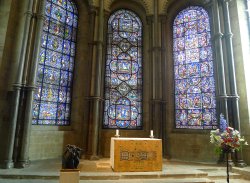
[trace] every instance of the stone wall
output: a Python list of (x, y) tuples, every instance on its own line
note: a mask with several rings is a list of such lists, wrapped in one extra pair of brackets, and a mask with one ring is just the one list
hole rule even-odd
[[(250, 57), (250, 26), (248, 16), (246, 9), (247, 9), (245, 0), (237, 0), (230, 3), (230, 15), (232, 25), (233, 41), (234, 53), (235, 61), (236, 75), (238, 91), (240, 97), (239, 102), (240, 106), (241, 134), (246, 138), (249, 143), (250, 141), (250, 121), (249, 117), (250, 111), (250, 97), (249, 91), (250, 79), (250, 73), (249, 71), (250, 67), (249, 63)], [(243, 151), (243, 156), (246, 163), (250, 164), (250, 150), (249, 146), (244, 146)]]
[(0, 30), (0, 36), (1, 34), (0, 39), (0, 66), (2, 62), (2, 57), (5, 41), (7, 31), (7, 27), (8, 23), (10, 10), (11, 3), (12, 2), (7, 0), (4, 0), (0, 1), (0, 25), (1, 23)]

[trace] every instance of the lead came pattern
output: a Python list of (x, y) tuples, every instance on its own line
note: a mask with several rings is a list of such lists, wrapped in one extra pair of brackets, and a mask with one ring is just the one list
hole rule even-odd
[(71, 89), (73, 73), (75, 50), (77, 23), (78, 17), (76, 8), (71, 0), (47, 0), (45, 7), (45, 17), (41, 42), (41, 47), (37, 77), (37, 89), (34, 95), (33, 114), (33, 119), (32, 124), (37, 125), (69, 125), (71, 94)]
[(217, 129), (216, 111), (215, 86), (213, 67), (213, 59), (211, 43), (211, 37), (209, 19), (208, 13), (203, 8), (196, 6), (190, 6), (180, 12), (174, 20), (173, 31), (173, 48), (174, 66), (175, 88), (175, 108), (176, 128), (201, 129)]
[(107, 35), (108, 39), (106, 61), (105, 86), (105, 96), (104, 119), (103, 128), (115, 128), (138, 129), (142, 128), (141, 118), (142, 112), (142, 62), (141, 64), (142, 58), (141, 52), (142, 46), (142, 25), (138, 16), (129, 10), (118, 10), (110, 16), (108, 23), (108, 33)]

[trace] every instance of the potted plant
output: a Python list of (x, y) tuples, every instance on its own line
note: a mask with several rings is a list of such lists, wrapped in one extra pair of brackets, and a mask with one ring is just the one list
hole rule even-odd
[(228, 126), (226, 120), (225, 120), (223, 115), (221, 113), (220, 118), (220, 129), (215, 130), (211, 130), (210, 135), (210, 142), (216, 146), (216, 152), (219, 153), (224, 153), (226, 154), (227, 168), (227, 182), (229, 183), (229, 175), (228, 158), (228, 154), (235, 151), (239, 151), (242, 147), (244, 145), (248, 145), (247, 141), (240, 135), (240, 132), (231, 127)]

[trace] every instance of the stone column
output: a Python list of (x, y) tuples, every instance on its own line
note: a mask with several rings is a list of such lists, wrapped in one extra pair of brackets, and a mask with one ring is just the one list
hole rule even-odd
[(103, 31), (104, 11), (104, 7), (103, 0), (99, 0), (99, 7), (98, 22), (98, 26), (95, 28), (98, 28), (96, 44), (93, 46), (96, 46), (96, 56), (94, 56), (93, 60), (92, 69), (91, 90), (90, 98), (91, 106), (90, 104), (91, 110), (90, 114), (89, 127), (90, 137), (88, 145), (88, 154), (90, 159), (93, 160), (99, 159), (98, 154), (98, 142), (99, 138), (98, 137), (99, 133), (100, 119), (101, 112), (100, 110), (102, 98), (101, 97), (101, 87), (102, 77), (101, 73), (102, 69), (103, 53)]
[(29, 44), (30, 48), (26, 48), (32, 50), (28, 58), (30, 58), (29, 63), (27, 79), (26, 90), (26, 101), (23, 125), (22, 129), (23, 129), (20, 142), (20, 151), (18, 156), (17, 157), (17, 161), (15, 164), (16, 167), (20, 167), (21, 168), (25, 167), (29, 165), (29, 152), (30, 136), (32, 121), (32, 115), (33, 109), (32, 105), (33, 103), (36, 80), (38, 65), (40, 52), (41, 42), (41, 35), (43, 26), (43, 22), (45, 17), (44, 12), (46, 0), (42, 0), (40, 1), (36, 1), (35, 8), (36, 6), (35, 11), (36, 19), (34, 24), (32, 24), (34, 32), (31, 33), (30, 37), (31, 40), (34, 35), (34, 44)]
[[(167, 57), (166, 42), (167, 44), (166, 35), (166, 30), (167, 16), (163, 15), (161, 17), (160, 15), (161, 27), (161, 57), (162, 65), (161, 70), (162, 74), (162, 78), (165, 78), (163, 79), (162, 80), (162, 90), (165, 94), (166, 92), (166, 84), (165, 79), (167, 79), (166, 73), (167, 67), (166, 68)], [(167, 130), (167, 126), (166, 122), (167, 117), (166, 113), (163, 113), (162, 116), (162, 133), (163, 149), (163, 155), (164, 157), (168, 157), (170, 153), (168, 152), (170, 148), (169, 149), (168, 136), (169, 134)], [(166, 111), (166, 95), (162, 95), (161, 108), (162, 111)]]
[[(147, 22), (149, 29), (149, 44), (148, 49), (149, 47), (148, 51), (149, 59), (148, 57), (149, 64), (149, 68), (152, 68), (152, 49), (153, 39), (152, 41), (153, 35), (153, 17), (151, 16), (147, 16)], [(153, 113), (152, 103), (150, 103), (149, 108), (150, 113), (149, 116), (149, 130), (153, 129), (153, 118), (152, 111)], [(150, 88), (154, 87), (153, 86), (152, 71), (152, 69), (149, 70), (150, 80)], [(151, 89), (150, 93), (151, 91), (150, 96), (152, 96), (152, 91)]]
[[(235, 72), (234, 58), (233, 51), (233, 46), (232, 39), (233, 35), (231, 31), (230, 17), (229, 12), (229, 2), (232, 0), (220, 0), (222, 4), (222, 9), (223, 13), (225, 34), (225, 43), (227, 56), (228, 64), (228, 72), (230, 88), (230, 96), (232, 111), (232, 124), (235, 129), (239, 131), (240, 131), (240, 126), (239, 107), (239, 97), (237, 91), (237, 86)], [(236, 165), (241, 167), (246, 166), (246, 165), (242, 159), (242, 151), (238, 152), (236, 152)]]
[(11, 117), (8, 130), (8, 135), (5, 140), (8, 145), (8, 149), (5, 149), (4, 163), (2, 167), (6, 168), (10, 168), (13, 167), (13, 159), (12, 161), (14, 145), (16, 128), (18, 115), (20, 99), (20, 94), (23, 87), (22, 83), (23, 71), (24, 65), (26, 61), (26, 53), (27, 45), (29, 34), (30, 25), (33, 14), (32, 11), (33, 4), (33, 0), (29, 0), (25, 2), (27, 7), (26, 6), (26, 11), (24, 15), (25, 17), (23, 34), (22, 36), (21, 49), (20, 56), (18, 62), (18, 66), (17, 75), (15, 81), (15, 83), (13, 83), (13, 99), (11, 105), (12, 106), (11, 111)]
[(228, 98), (226, 89), (225, 72), (225, 67), (224, 63), (223, 50), (222, 41), (223, 35), (221, 31), (221, 28), (220, 23), (221, 25), (220, 18), (219, 9), (217, 0), (213, 0), (212, 3), (213, 27), (213, 35), (214, 55), (214, 63), (216, 72), (215, 76), (217, 77), (216, 79), (217, 103), (217, 114), (218, 118), (217, 119), (219, 123), (219, 114), (222, 113), (225, 117), (225, 118), (228, 122), (228, 111), (227, 98)]
[(152, 121), (154, 133), (157, 138), (162, 138), (162, 115), (161, 110), (162, 112), (161, 103), (161, 92), (162, 88), (161, 71), (161, 40), (160, 31), (161, 31), (159, 22), (158, 11), (158, 7), (159, 3), (158, 0), (154, 0), (154, 7), (153, 24), (153, 28), (152, 41), (153, 45), (152, 50), (152, 101), (151, 99), (152, 105)]
[[(89, 23), (88, 36), (89, 34), (88, 43), (88, 51), (89, 55), (88, 56), (88, 61), (91, 69), (92, 66), (93, 68), (94, 55), (93, 57), (94, 51), (93, 53), (94, 45), (94, 39), (96, 16), (97, 9), (94, 7), (90, 7), (89, 10)], [(83, 152), (86, 157), (90, 151), (87, 149), (91, 149), (91, 147), (89, 147), (91, 143), (92, 142), (88, 140), (92, 138), (90, 138), (88, 133), (84, 133), (83, 135), (83, 139), (86, 143), (86, 147), (87, 145), (85, 152)], [(88, 108), (91, 109), (91, 101), (92, 101), (90, 97), (86, 97), (85, 99), (88, 103)], [(88, 122), (91, 123), (92, 119), (91, 118), (92, 113), (90, 113), (89, 117)], [(90, 129), (90, 125), (91, 124), (87, 124), (87, 129)], [(91, 76), (91, 83), (93, 78)], [(89, 94), (92, 95), (92, 94), (93, 93)]]

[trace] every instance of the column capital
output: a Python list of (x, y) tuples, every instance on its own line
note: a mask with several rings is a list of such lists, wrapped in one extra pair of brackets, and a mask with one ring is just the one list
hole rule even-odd
[(98, 11), (98, 8), (95, 6), (90, 6), (88, 10), (88, 14), (91, 15), (96, 15)]

